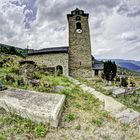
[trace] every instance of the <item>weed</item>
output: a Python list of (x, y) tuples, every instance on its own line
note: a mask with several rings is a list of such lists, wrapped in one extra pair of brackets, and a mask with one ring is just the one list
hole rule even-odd
[(75, 114), (70, 113), (65, 116), (65, 121), (70, 122), (76, 119), (76, 118)]
[(81, 126), (82, 125), (78, 124), (75, 129), (77, 130), (81, 130)]
[(109, 113), (110, 112), (105, 111), (100, 113), (102, 114), (101, 115), (106, 118), (108, 118), (110, 116)]
[(0, 140), (6, 140), (6, 137), (1, 134), (0, 135)]
[(46, 125), (44, 125), (40, 123), (40, 124), (37, 125), (34, 130), (36, 137), (44, 137), (47, 133), (49, 130), (49, 129), (44, 126)]
[(91, 121), (91, 123), (97, 125), (95, 126), (101, 127), (104, 121), (103, 118), (95, 118), (93, 117)]

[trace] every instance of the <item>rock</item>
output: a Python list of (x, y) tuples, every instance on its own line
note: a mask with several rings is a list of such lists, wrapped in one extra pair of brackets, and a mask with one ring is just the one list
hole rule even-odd
[(40, 84), (40, 80), (36, 79), (33, 79), (32, 81), (31, 79), (29, 83), (33, 85), (31, 86), (39, 86)]
[(66, 88), (63, 86), (57, 85), (59, 86), (55, 86), (55, 90), (56, 92), (60, 92)]
[(49, 125), (53, 127), (57, 127), (63, 110), (63, 106), (65, 101), (65, 95), (46, 93), (36, 92), (32, 91), (22, 90), (11, 89), (11, 90), (0, 91), (0, 107), (4, 108), (5, 110), (9, 112), (14, 113), (24, 118), (30, 119), (32, 121), (37, 122), (41, 122), (46, 125)]
[(125, 110), (117, 114), (116, 117), (123, 123), (128, 124), (132, 123), (139, 122), (139, 126), (140, 124), (140, 113), (128, 108), (128, 109)]

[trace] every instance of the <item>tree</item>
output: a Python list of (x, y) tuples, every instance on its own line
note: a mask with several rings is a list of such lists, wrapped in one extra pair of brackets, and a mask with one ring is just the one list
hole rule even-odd
[(9, 54), (14, 54), (12, 55), (16, 54), (16, 51), (15, 47), (11, 47), (9, 50)]
[(122, 77), (121, 80), (121, 86), (126, 87), (127, 87), (128, 84), (127, 79), (126, 77)]
[(105, 79), (108, 81), (113, 81), (114, 77), (115, 78), (117, 70), (117, 66), (116, 66), (115, 62), (107, 61), (105, 62), (104, 63), (104, 71)]

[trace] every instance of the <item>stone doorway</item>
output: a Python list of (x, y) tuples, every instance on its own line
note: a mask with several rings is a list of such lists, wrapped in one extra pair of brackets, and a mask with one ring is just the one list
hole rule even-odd
[(62, 75), (63, 73), (63, 67), (60, 65), (59, 64), (56, 68), (56, 71), (57, 75)]
[(95, 70), (95, 76), (98, 76), (99, 75), (99, 71), (97, 70)]

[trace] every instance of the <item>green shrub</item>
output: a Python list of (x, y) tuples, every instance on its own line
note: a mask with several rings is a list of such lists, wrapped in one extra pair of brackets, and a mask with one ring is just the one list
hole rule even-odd
[(41, 77), (42, 77), (40, 72), (34, 72), (33, 77), (36, 79), (41, 79)]
[(120, 82), (120, 77), (116, 77), (116, 82)]
[(0, 140), (6, 140), (6, 139), (4, 135), (0, 134)]
[(19, 73), (19, 67), (12, 67), (10, 71), (12, 73), (14, 73), (18, 75)]
[(127, 87), (128, 84), (127, 79), (126, 77), (122, 77), (121, 80), (121, 86), (126, 87)]

